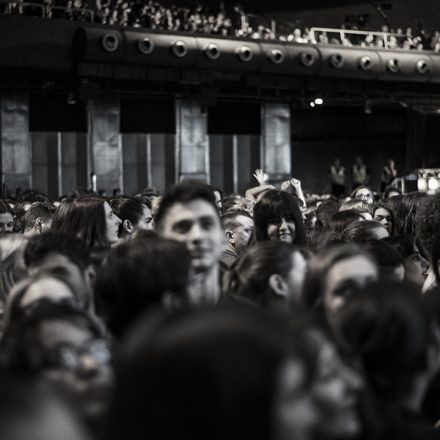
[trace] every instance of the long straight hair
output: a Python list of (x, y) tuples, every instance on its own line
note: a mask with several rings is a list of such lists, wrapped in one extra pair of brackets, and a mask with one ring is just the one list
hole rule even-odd
[(54, 229), (58, 231), (73, 235), (79, 238), (89, 247), (103, 247), (108, 246), (107, 235), (107, 227), (105, 217), (105, 212), (104, 207), (105, 199), (97, 196), (80, 196), (69, 202), (68, 210), (66, 209), (62, 216), (57, 219)]

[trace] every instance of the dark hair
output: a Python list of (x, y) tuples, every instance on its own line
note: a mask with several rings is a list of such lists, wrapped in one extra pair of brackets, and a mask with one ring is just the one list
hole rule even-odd
[(431, 256), (431, 263), (433, 272), (434, 272), (437, 284), (440, 284), (440, 273), (439, 269), (440, 253), (440, 230), (434, 237), (432, 249), (430, 254)]
[(295, 235), (292, 243), (302, 246), (305, 245), (305, 233), (301, 211), (293, 196), (283, 191), (273, 190), (268, 190), (254, 207), (254, 235), (257, 242), (260, 241), (269, 240), (267, 228), (271, 221), (278, 220), (282, 217), (291, 218), (295, 225)]
[[(408, 234), (414, 239), (418, 233), (416, 235), (416, 225), (420, 224), (420, 219), (417, 214), (426, 200), (432, 198), (425, 193), (417, 192), (412, 192), (401, 197), (400, 200), (396, 200), (395, 205), (395, 209), (393, 209), (395, 220), (395, 232), (398, 234)], [(389, 202), (389, 206), (394, 207), (394, 198)], [(429, 249), (424, 250), (429, 252)]]
[[(278, 241), (262, 241), (247, 249), (238, 261), (234, 268), (225, 274), (224, 283), (224, 291), (243, 297), (264, 308), (268, 308), (277, 298), (269, 284), (269, 279), (271, 275), (276, 274), (281, 275), (284, 279), (292, 268), (292, 256), (294, 252), (299, 252), (298, 248), (286, 243)], [(292, 292), (292, 294), (296, 293), (299, 297), (299, 292)]]
[(149, 234), (148, 238), (140, 235), (129, 243), (123, 243), (110, 251), (106, 261), (99, 271), (95, 286), (95, 291), (97, 310), (107, 323), (113, 335), (120, 337), (134, 320), (147, 309), (162, 304), (165, 293), (172, 294), (182, 302), (186, 300), (186, 290), (190, 265), (190, 256), (184, 244)]
[(321, 202), (316, 209), (316, 216), (320, 224), (325, 227), (329, 225), (331, 221), (331, 217), (339, 211), (340, 205), (337, 201), (333, 199), (329, 199)]
[(3, 200), (0, 200), (0, 214), (10, 213), (14, 218), (14, 212), (13, 210), (7, 202)]
[[(138, 200), (134, 198), (122, 197), (118, 198), (110, 199), (109, 203), (112, 208), (113, 212), (123, 221), (128, 220), (134, 225), (138, 224), (143, 214), (144, 209), (147, 205)], [(123, 233), (123, 222), (119, 226), (119, 234)]]
[(252, 219), (252, 218), (248, 211), (240, 210), (236, 209), (238, 210), (232, 210), (225, 213), (221, 216), (221, 218), (222, 224), (224, 229), (233, 228), (237, 227), (239, 224), (236, 219), (239, 216), (244, 216), (249, 218)]
[(79, 196), (76, 198), (67, 202), (66, 211), (61, 219), (52, 226), (52, 229), (57, 231), (62, 232), (76, 236), (82, 240), (88, 247), (104, 247), (108, 245), (106, 231), (107, 229), (105, 216), (104, 205), (107, 199), (96, 196)]
[(343, 232), (341, 236), (342, 240), (346, 241), (353, 242), (360, 244), (364, 244), (372, 240), (376, 240), (377, 239), (374, 233), (375, 229), (381, 228), (386, 229), (381, 223), (374, 221), (358, 221), (348, 226)]
[(416, 233), (426, 255), (430, 258), (433, 248), (434, 240), (436, 235), (440, 229), (440, 193), (433, 196), (428, 196), (421, 205), (416, 215), (415, 222), (415, 227)]
[(287, 358), (296, 361), (305, 374), (299, 387), (304, 388), (309, 386), (313, 372), (313, 365), (300, 334), (293, 335), (285, 326), (283, 320), (273, 318), (257, 310), (243, 309), (228, 309), (218, 306), (214, 308), (200, 308), (176, 311), (171, 314), (159, 314), (143, 320), (124, 343), (124, 356), (117, 369), (116, 388), (110, 414), (110, 440), (125, 437), (133, 439), (150, 439), (199, 440), (206, 439), (208, 431), (210, 440), (241, 439), (270, 439), (273, 433), (271, 416), (277, 389), (278, 373)]
[(376, 261), (378, 266), (380, 278), (389, 280), (394, 279), (394, 271), (401, 265), (403, 269), (404, 261), (402, 256), (391, 246), (381, 241), (376, 240), (366, 244), (364, 247), (373, 257)]
[(49, 301), (40, 301), (30, 312), (22, 315), (21, 318), (10, 322), (10, 324), (5, 330), (2, 341), (2, 345), (4, 360), (7, 367), (15, 372), (20, 372), (30, 374), (38, 373), (43, 365), (41, 340), (41, 336), (39, 330), (43, 324), (52, 321), (65, 321), (82, 328), (87, 328), (95, 337), (102, 338), (105, 336), (102, 328), (97, 321), (84, 311), (70, 304), (62, 303), (56, 303)]
[(361, 215), (357, 212), (349, 210), (338, 212), (331, 216), (331, 220), (328, 224), (324, 231), (324, 243), (336, 240), (340, 239), (343, 232), (348, 226), (358, 221), (359, 223)]
[(400, 235), (395, 235), (386, 237), (380, 241), (394, 248), (403, 258), (407, 258), (413, 254), (417, 251), (415, 243), (411, 238), (411, 237), (405, 234)]
[(322, 296), (324, 292), (327, 275), (332, 267), (337, 263), (344, 260), (360, 256), (366, 258), (376, 266), (375, 262), (371, 255), (354, 243), (348, 243), (330, 246), (322, 249), (312, 256), (308, 262), (308, 266), (304, 282), (303, 293), (303, 301), (306, 307), (311, 310), (322, 310), (323, 302)]
[(367, 379), (374, 392), (383, 400), (397, 405), (402, 404), (407, 396), (414, 389), (412, 379), (427, 368), (428, 349), (431, 342), (430, 323), (429, 315), (423, 305), (418, 291), (411, 285), (406, 283), (388, 282), (381, 281), (367, 286), (356, 294), (342, 310), (337, 325), (337, 332), (343, 345), (349, 352), (351, 356), (360, 357), (364, 366)]
[(158, 210), (155, 217), (155, 223), (158, 229), (160, 230), (163, 221), (171, 207), (178, 203), (187, 203), (199, 199), (203, 200), (212, 206), (217, 214), (218, 216), (218, 210), (213, 192), (204, 184), (193, 181), (185, 181), (171, 187), (165, 194), (162, 199)]
[(22, 218), (22, 227), (25, 232), (31, 230), (35, 225), (36, 219), (40, 218), (44, 221), (51, 219), (54, 215), (56, 210), (54, 206), (47, 202), (34, 202), (25, 213)]
[(213, 193), (218, 192), (220, 195), (221, 200), (222, 200), (224, 195), (222, 190), (219, 187), (211, 185), (207, 185), (208, 187)]
[(390, 197), (389, 198), (390, 193), (395, 192), (399, 193), (397, 194), (399, 195), (403, 194), (402, 193), (400, 189), (393, 187), (387, 187), (383, 194), (383, 200), (387, 201)]
[(25, 248), (24, 255), (24, 260), (27, 268), (42, 262), (46, 257), (53, 253), (60, 254), (66, 257), (76, 265), (83, 272), (92, 262), (90, 252), (84, 242), (77, 238), (66, 233), (48, 231), (47, 233), (31, 237)]

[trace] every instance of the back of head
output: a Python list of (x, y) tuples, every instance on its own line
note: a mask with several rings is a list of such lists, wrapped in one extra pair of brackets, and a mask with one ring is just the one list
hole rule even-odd
[(98, 311), (107, 323), (113, 335), (120, 337), (135, 320), (146, 310), (162, 304), (166, 295), (172, 296), (173, 300), (184, 303), (190, 265), (190, 256), (184, 244), (149, 234), (149, 237), (139, 236), (128, 243), (124, 243), (111, 250), (104, 265), (99, 271), (95, 286), (95, 293)]
[(316, 213), (318, 220), (322, 226), (326, 227), (330, 222), (331, 217), (339, 211), (339, 204), (335, 199), (330, 199), (324, 201), (320, 203), (316, 210)]
[(374, 221), (358, 221), (348, 226), (343, 232), (341, 236), (342, 239), (349, 242), (354, 242), (360, 244), (365, 244), (370, 241), (378, 239), (377, 232), (380, 229), (385, 231), (386, 235), (388, 235), (384, 226), (378, 222)]
[(415, 288), (408, 284), (383, 281), (371, 284), (357, 293), (342, 311), (339, 317), (339, 321), (336, 325), (338, 336), (342, 344), (351, 356), (359, 356), (364, 365), (368, 380), (373, 389), (381, 398), (398, 405), (413, 391), (413, 378), (427, 368), (428, 350), (431, 341), (429, 316), (421, 301), (421, 297)]
[(79, 239), (67, 233), (53, 232), (50, 231), (44, 234), (33, 236), (29, 241), (24, 252), (24, 260), (27, 267), (35, 267), (44, 262), (45, 258), (52, 254), (59, 254), (64, 256), (77, 266), (83, 272), (91, 263), (91, 259), (90, 252), (86, 245)]
[(403, 258), (407, 258), (413, 254), (417, 251), (415, 244), (411, 237), (405, 234), (399, 235), (393, 235), (380, 240), (384, 243), (390, 246), (400, 254)]
[[(238, 261), (236, 265), (232, 270), (225, 274), (225, 283), (224, 290), (228, 292), (245, 298), (253, 302), (262, 307), (270, 307), (270, 304), (276, 301), (277, 296), (271, 287), (269, 281), (271, 276), (277, 274), (284, 278), (287, 276), (292, 267), (292, 255), (298, 249), (289, 244), (278, 241), (263, 241), (247, 249)], [(292, 292), (293, 295), (298, 292)]]
[(379, 271), (379, 278), (386, 280), (402, 281), (404, 276), (404, 260), (397, 250), (396, 250), (391, 246), (383, 242), (376, 240), (365, 245), (364, 248), (373, 256), (377, 263)]
[(2, 391), (0, 398), (0, 437), (4, 440), (13, 440), (29, 438), (36, 440), (58, 440), (62, 438), (66, 440), (86, 440), (90, 438), (64, 402), (49, 388), (36, 383), (27, 378), (14, 376), (5, 372), (0, 372), (0, 387)]
[(184, 181), (170, 188), (165, 194), (162, 199), (158, 210), (155, 216), (155, 223), (158, 230), (160, 231), (163, 222), (167, 214), (171, 207), (178, 203), (188, 203), (197, 200), (203, 200), (208, 203), (218, 212), (214, 194), (208, 186), (194, 181)]
[(287, 331), (282, 323), (254, 310), (231, 310), (218, 307), (214, 309), (200, 308), (151, 317), (136, 328), (125, 343), (125, 355), (119, 364), (117, 372), (118, 384), (114, 398), (111, 415), (111, 438), (150, 439), (202, 440), (208, 438), (213, 440), (231, 438), (268, 440), (271, 436), (271, 415), (278, 370), (289, 352), (297, 342)]
[(415, 221), (415, 231), (418, 239), (423, 247), (423, 250), (426, 255), (430, 257), (431, 255), (435, 237), (440, 229), (440, 193), (433, 196), (430, 196), (425, 199), (417, 211)]
[(103, 247), (107, 245), (106, 232), (106, 224), (104, 208), (105, 199), (97, 196), (86, 196), (77, 196), (74, 200), (65, 201), (58, 209), (62, 211), (58, 214), (54, 229), (55, 230), (76, 236), (86, 243), (90, 247)]
[(356, 212), (349, 210), (341, 211), (336, 213), (331, 216), (331, 220), (326, 229), (326, 231), (330, 233), (332, 239), (339, 239), (343, 231), (350, 225), (356, 222), (360, 222), (360, 214)]
[(37, 218), (41, 220), (39, 221), (46, 223), (50, 221), (53, 217), (55, 213), (55, 207), (51, 204), (47, 202), (34, 202), (26, 212), (22, 218), (24, 232), (27, 232), (33, 229), (36, 225)]
[(123, 221), (128, 220), (134, 224), (138, 222), (143, 213), (143, 209), (145, 205), (139, 200), (133, 198), (125, 197), (113, 198), (110, 202), (109, 202), (111, 206), (114, 213)]

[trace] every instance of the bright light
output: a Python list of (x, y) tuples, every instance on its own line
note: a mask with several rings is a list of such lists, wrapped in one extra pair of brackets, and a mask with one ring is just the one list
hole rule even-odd
[(313, 107), (311, 108), (315, 107), (315, 102), (311, 101), (313, 102), (310, 102), (310, 107)]
[(417, 185), (419, 191), (426, 191), (428, 188), (428, 184), (426, 179), (420, 178), (419, 177)]
[(428, 181), (428, 188), (431, 190), (435, 190), (439, 188), (439, 182), (437, 178), (430, 178)]
[(314, 102), (315, 102), (316, 105), (322, 105), (323, 103), (324, 102), (322, 98), (316, 98)]

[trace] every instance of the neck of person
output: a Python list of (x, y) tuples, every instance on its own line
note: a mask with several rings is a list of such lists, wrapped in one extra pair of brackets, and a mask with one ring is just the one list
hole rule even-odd
[(424, 293), (430, 289), (430, 288), (435, 287), (437, 283), (436, 282), (435, 275), (431, 265), (430, 266), (428, 270), (428, 275), (422, 287), (422, 293)]
[(215, 304), (219, 301), (221, 290), (220, 292), (219, 275), (220, 274), (219, 267), (217, 263), (205, 271), (191, 271), (190, 273), (188, 291), (189, 302), (194, 305), (211, 304)]

